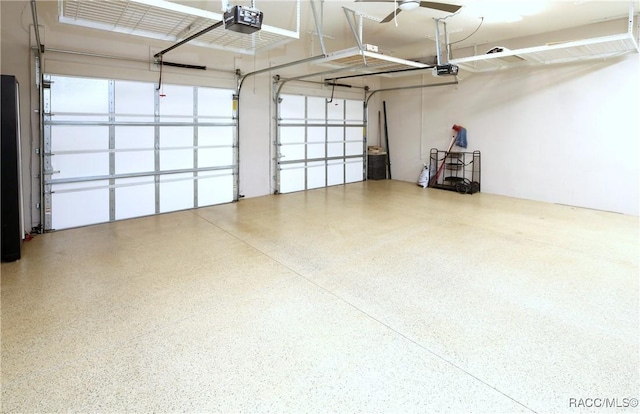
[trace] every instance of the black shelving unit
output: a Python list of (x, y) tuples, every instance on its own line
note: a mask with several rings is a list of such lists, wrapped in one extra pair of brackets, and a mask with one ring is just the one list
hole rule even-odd
[(438, 171), (442, 165), (441, 173), (436, 181), (431, 183), (430, 187), (458, 192), (464, 194), (472, 194), (481, 191), (481, 156), (480, 151), (466, 152), (451, 152), (443, 151), (433, 148), (430, 152), (430, 171)]

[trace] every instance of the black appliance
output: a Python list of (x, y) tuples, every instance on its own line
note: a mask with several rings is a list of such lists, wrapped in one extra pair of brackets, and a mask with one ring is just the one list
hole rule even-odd
[(24, 234), (22, 206), (21, 169), (19, 99), (19, 86), (15, 76), (1, 75), (1, 105), (0, 109), (1, 127), (0, 145), (1, 143), (0, 162), (0, 237), (1, 241), (0, 250), (1, 261), (14, 261), (21, 258), (21, 246)]
[(263, 17), (263, 13), (256, 9), (239, 6), (235, 6), (229, 11), (224, 13), (224, 21), (225, 29), (246, 34), (251, 34), (261, 29)]

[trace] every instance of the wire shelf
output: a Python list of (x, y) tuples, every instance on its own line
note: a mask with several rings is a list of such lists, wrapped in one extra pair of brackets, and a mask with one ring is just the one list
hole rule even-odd
[[(79, 26), (175, 42), (187, 37), (222, 20), (224, 16), (220, 14), (163, 0), (91, 1), (81, 0), (59, 0), (58, 13), (59, 22)], [(190, 42), (194, 45), (252, 55), (271, 49), (299, 38), (299, 31), (292, 31), (263, 24), (260, 31), (250, 34), (239, 33), (227, 30), (222, 26)]]
[(450, 63), (457, 65), (462, 69), (472, 72), (485, 72), (523, 66), (542, 65), (609, 58), (629, 53), (638, 53), (638, 45), (635, 40), (632, 33), (620, 34), (576, 41), (566, 42), (489, 54), (456, 59), (452, 59)]

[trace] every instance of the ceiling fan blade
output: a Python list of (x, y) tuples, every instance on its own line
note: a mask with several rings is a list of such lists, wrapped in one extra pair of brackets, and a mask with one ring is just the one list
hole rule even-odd
[(392, 21), (396, 15), (400, 13), (402, 11), (399, 7), (395, 12), (393, 12), (384, 18), (380, 23), (386, 23)]
[(453, 13), (457, 12), (457, 11), (463, 6), (444, 3), (421, 1), (420, 4), (421, 7), (429, 8), (446, 12)]

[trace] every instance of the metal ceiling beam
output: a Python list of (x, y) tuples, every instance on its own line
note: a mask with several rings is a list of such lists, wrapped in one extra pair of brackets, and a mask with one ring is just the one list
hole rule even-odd
[(323, 6), (324, 0), (320, 0), (321, 4), (320, 18), (318, 18), (315, 2), (317, 0), (311, 0), (310, 3), (313, 15), (314, 20), (316, 24), (316, 28), (318, 35), (323, 55), (327, 55), (323, 37)]
[[(355, 18), (356, 14), (353, 10), (343, 7), (344, 12), (348, 23), (354, 37), (356, 41), (357, 45), (361, 52), (365, 51), (362, 41), (362, 16), (360, 16), (360, 20), (359, 31), (355, 29)], [(367, 64), (365, 55), (362, 52), (362, 58), (365, 66)], [(351, 13), (351, 16), (348, 14)]]
[(426, 84), (398, 87), (388, 88), (375, 90), (370, 93), (365, 102), (365, 106), (367, 106), (369, 101), (374, 94), (382, 92), (413, 89), (419, 89), (432, 87), (445, 86), (456, 85), (459, 83), (457, 79), (456, 81), (443, 83), (431, 84)]
[(319, 55), (287, 63), (271, 67), (265, 68), (248, 73), (242, 76), (240, 82), (238, 90), (240, 91), (243, 83), (246, 78), (260, 74), (293, 66), (318, 60), (326, 57), (326, 55)]
[(370, 73), (363, 73), (361, 74), (344, 76), (332, 78), (327, 78), (327, 81), (333, 81), (337, 80), (354, 78), (372, 76), (376, 76), (389, 74), (400, 73), (406, 72), (421, 71), (429, 69), (433, 69), (433, 66), (428, 66), (424, 68), (417, 68), (399, 69), (383, 71)]
[(182, 45), (211, 31), (216, 29), (224, 24), (224, 20), (222, 20), (198, 32), (167, 48), (155, 54), (154, 57), (155, 59), (162, 57), (166, 53)]

